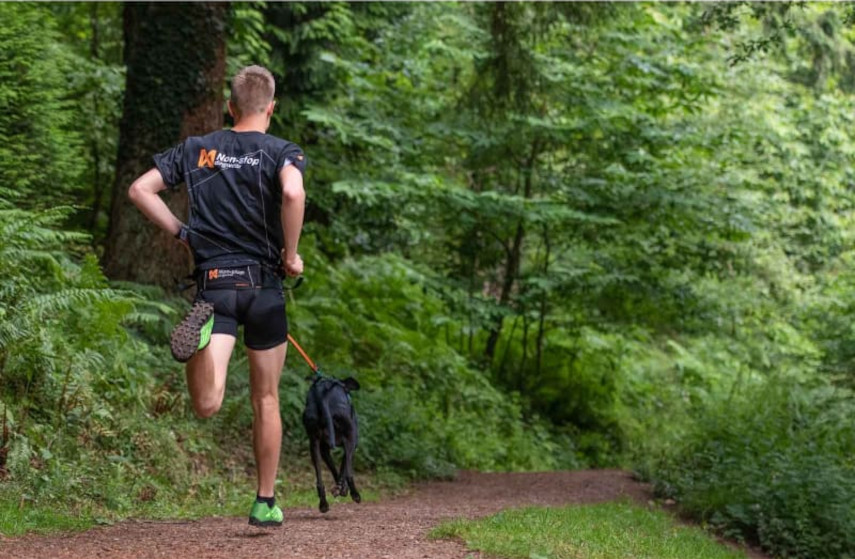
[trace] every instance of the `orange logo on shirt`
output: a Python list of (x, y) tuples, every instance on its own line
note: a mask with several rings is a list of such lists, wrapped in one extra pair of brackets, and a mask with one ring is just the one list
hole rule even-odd
[(210, 269), (208, 272), (208, 279), (210, 280), (217, 279), (218, 277), (218, 269)]
[(206, 166), (210, 168), (215, 168), (215, 161), (217, 153), (216, 149), (208, 151), (203, 148), (200, 150), (200, 154), (197, 166), (201, 168)]

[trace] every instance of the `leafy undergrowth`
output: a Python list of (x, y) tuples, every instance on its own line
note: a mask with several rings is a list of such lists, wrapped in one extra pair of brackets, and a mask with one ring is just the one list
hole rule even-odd
[(755, 387), (732, 400), (704, 408), (693, 427), (654, 472), (659, 495), (676, 499), (684, 511), (730, 538), (747, 540), (775, 555), (797, 559), (834, 559), (852, 557), (855, 552), (855, 432), (851, 421), (855, 408), (855, 396), (848, 390), (827, 386), (807, 386), (783, 379), (775, 385)]
[(435, 538), (462, 538), (471, 550), (477, 550), (492, 556), (511, 559), (687, 559), (744, 559), (746, 554), (729, 549), (698, 528), (680, 525), (665, 512), (624, 503), (606, 503), (594, 505), (507, 510), (486, 518), (473, 521), (457, 520), (443, 524), (430, 534)]

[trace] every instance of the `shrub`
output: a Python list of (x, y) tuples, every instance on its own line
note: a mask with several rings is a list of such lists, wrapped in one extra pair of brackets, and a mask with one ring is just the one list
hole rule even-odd
[(770, 553), (785, 557), (812, 559), (855, 557), (855, 459), (855, 430), (851, 421), (855, 407), (855, 398), (849, 391), (823, 386), (810, 387), (791, 381), (778, 381), (750, 389), (729, 401), (724, 401), (707, 408), (673, 455), (658, 466), (657, 489), (661, 494), (678, 499), (684, 510), (722, 530), (727, 535), (740, 537), (759, 544)]

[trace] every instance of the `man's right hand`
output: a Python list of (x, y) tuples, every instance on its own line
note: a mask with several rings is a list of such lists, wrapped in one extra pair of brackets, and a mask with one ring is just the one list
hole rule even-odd
[(127, 192), (132, 203), (137, 206), (148, 219), (165, 231), (174, 236), (181, 231), (182, 223), (174, 214), (158, 194), (167, 188), (160, 172), (157, 168), (153, 168), (136, 179)]
[(283, 270), (288, 277), (293, 277), (301, 275), (303, 272), (303, 268), (304, 268), (302, 259), (298, 253), (292, 258), (283, 258)]

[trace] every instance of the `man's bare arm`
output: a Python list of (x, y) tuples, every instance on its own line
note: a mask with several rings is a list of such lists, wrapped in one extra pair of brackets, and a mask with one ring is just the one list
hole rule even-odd
[(280, 179), (282, 187), (282, 194), (281, 217), (283, 232), (283, 252), (282, 257), (284, 270), (287, 274), (292, 276), (301, 274), (303, 270), (303, 263), (297, 251), (300, 236), (303, 224), (305, 204), (305, 194), (302, 174), (294, 165), (286, 165), (280, 172)]
[(167, 188), (160, 172), (157, 168), (153, 168), (136, 179), (129, 189), (128, 195), (133, 204), (138, 207), (145, 216), (159, 227), (173, 235), (177, 235), (180, 230), (182, 223), (172, 212), (160, 196), (159, 193)]

